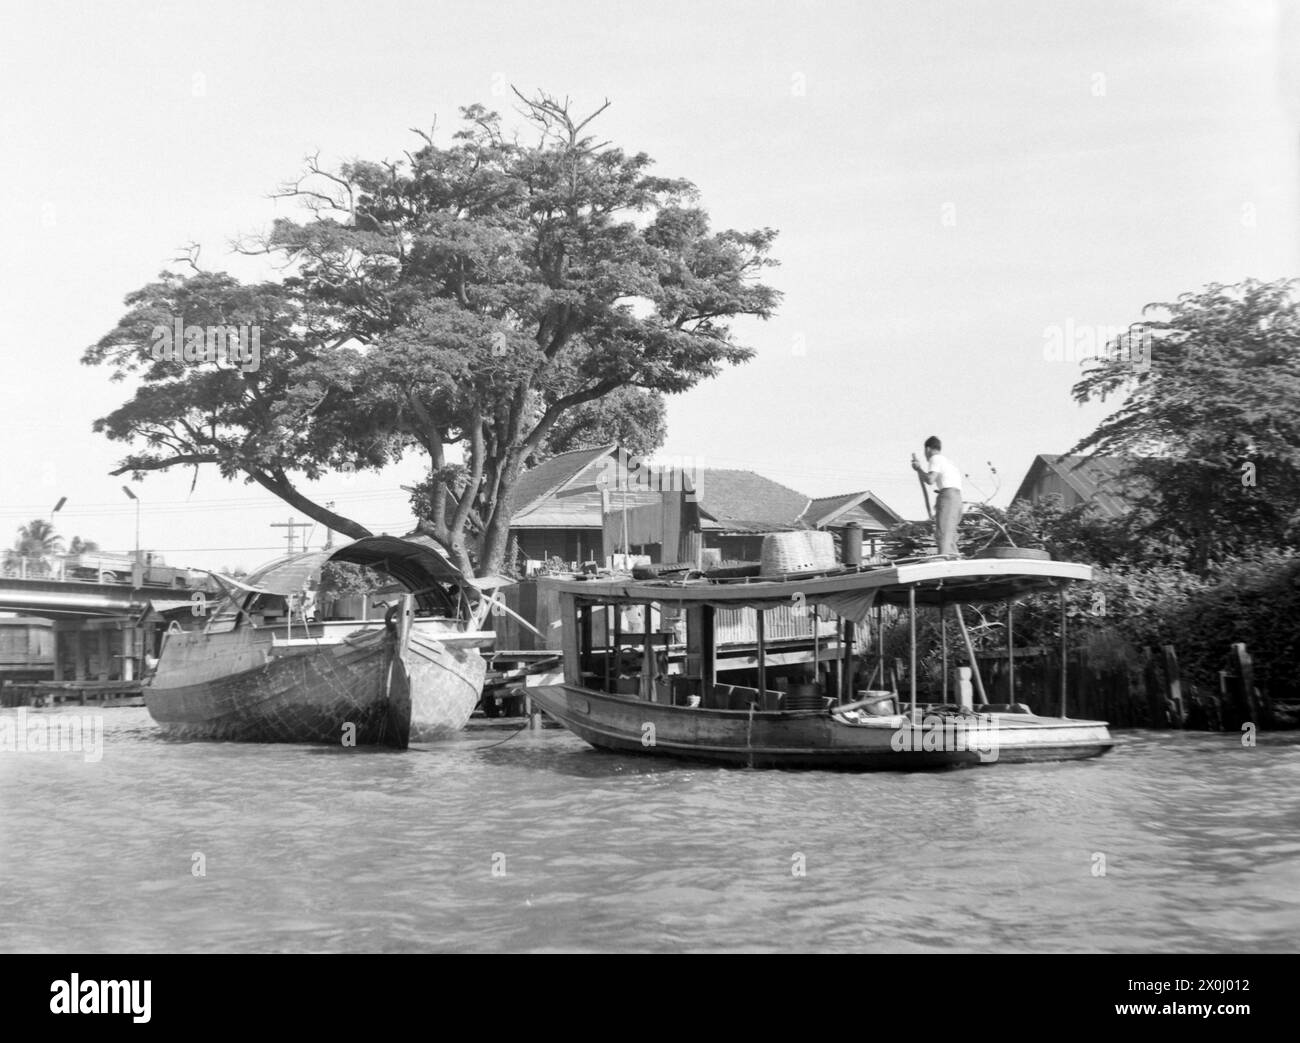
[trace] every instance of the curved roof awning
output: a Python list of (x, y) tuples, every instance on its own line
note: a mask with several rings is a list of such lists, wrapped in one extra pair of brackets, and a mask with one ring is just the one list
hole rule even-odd
[(259, 568), (240, 581), (219, 577), (223, 584), (250, 593), (290, 596), (304, 591), (313, 577), (331, 560), (365, 566), (388, 575), (417, 596), (422, 609), (449, 611), (455, 604), (444, 592), (443, 585), (462, 585), (469, 582), (460, 570), (434, 541), (424, 536), (403, 537), (373, 536), (357, 540), (331, 551), (310, 551), (284, 557)]
[(425, 536), (398, 537), (388, 536), (373, 536), (357, 540), (335, 550), (327, 559), (366, 566), (387, 573), (414, 592), (439, 584), (461, 585), (467, 582), (463, 574), (436, 542)]

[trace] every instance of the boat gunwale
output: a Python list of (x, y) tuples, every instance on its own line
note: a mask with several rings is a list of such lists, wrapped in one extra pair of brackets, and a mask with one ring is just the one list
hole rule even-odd
[[(685, 742), (657, 735), (654, 743), (647, 747), (640, 733), (622, 730), (606, 716), (572, 709), (566, 700), (551, 695), (556, 690), (650, 707), (657, 711), (673, 710), (704, 715), (735, 714), (737, 726), (751, 715), (746, 711), (715, 710), (644, 702), (564, 684), (547, 686), (540, 700), (543, 709), (589, 745), (608, 752), (655, 755), (726, 764), (758, 763), (771, 767), (815, 766), (825, 768), (846, 768), (871, 761), (895, 770), (994, 763), (981, 758), (977, 749), (896, 751), (880, 746), (782, 746), (769, 743), (721, 744), (714, 742)], [(1106, 734), (1088, 741), (999, 744), (999, 760), (1004, 751), (1012, 764), (1020, 760), (1015, 754), (1073, 753), (1068, 757), (1033, 757), (1027, 759), (1060, 760), (1089, 759), (1104, 755), (1117, 745), (1105, 722), (1054, 718), (1037, 718), (1061, 729), (1101, 728)], [(828, 718), (834, 724), (851, 729), (855, 726), (835, 718), (829, 710), (762, 712), (761, 716), (771, 725), (773, 718)], [(547, 706), (548, 696), (563, 704), (553, 709)], [(999, 735), (1009, 730), (999, 725)]]

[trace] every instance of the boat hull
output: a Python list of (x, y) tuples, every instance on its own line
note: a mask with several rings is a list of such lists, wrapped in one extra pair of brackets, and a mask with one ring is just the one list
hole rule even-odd
[(919, 714), (916, 723), (904, 716), (847, 719), (822, 711), (765, 712), (681, 707), (613, 695), (569, 685), (530, 688), (529, 695), (548, 714), (592, 746), (611, 751), (758, 768), (815, 768), (837, 770), (921, 770), (1009, 763), (1082, 759), (1102, 755), (1114, 745), (1104, 722), (1035, 717), (1030, 714)]
[(279, 655), (248, 630), (208, 635), (200, 631), (171, 633), (156, 675), (144, 689), (145, 703), (154, 721), (172, 738), (257, 742), (298, 742), (407, 747), (410, 731), (411, 699), (407, 671), (390, 636), (378, 630), (312, 649), (292, 648)]
[(443, 738), (463, 728), (480, 700), (486, 673), (486, 661), (476, 648), (460, 646), (451, 633), (442, 641), (418, 629), (412, 631), (404, 659), (409, 673), (411, 693), (411, 740), (423, 742)]

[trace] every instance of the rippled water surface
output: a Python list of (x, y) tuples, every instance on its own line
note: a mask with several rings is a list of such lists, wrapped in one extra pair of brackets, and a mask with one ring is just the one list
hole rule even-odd
[[(702, 767), (597, 752), (566, 732), (480, 729), (401, 753), (300, 746), (165, 742), (142, 709), (105, 709), (103, 759), (89, 763), (82, 753), (0, 752), (0, 951), (827, 950), (863, 951), (1294, 951), (1300, 943), (1300, 734), (1262, 735), (1253, 749), (1231, 735), (1130, 732), (1102, 759), (1061, 764), (997, 766), (934, 774), (770, 772)], [(76, 707), (28, 712), (29, 716), (89, 713)]]

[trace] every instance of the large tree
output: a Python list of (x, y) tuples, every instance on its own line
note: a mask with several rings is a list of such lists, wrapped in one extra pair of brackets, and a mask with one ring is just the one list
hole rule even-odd
[(1283, 546), (1300, 538), (1300, 313), (1295, 280), (1268, 282), (1249, 279), (1235, 285), (1211, 284), (1198, 293), (1185, 293), (1173, 302), (1148, 305), (1143, 314), (1155, 314), (1132, 325), (1072, 388), (1079, 403), (1123, 393), (1123, 404), (1071, 451), (1132, 457), (1128, 485), (1135, 503), (1132, 525), (1136, 535), (1159, 538), (1187, 564), (1202, 571), (1215, 560), (1254, 548)]
[[(546, 94), (520, 99), (530, 141), (506, 137), (499, 115), (476, 105), (462, 110), (464, 126), (444, 145), (429, 131), (401, 161), (354, 161), (329, 171), (316, 162), (281, 194), (305, 201), (312, 215), (302, 223), (282, 219), (249, 250), (264, 251), (284, 262), (285, 278), (251, 287), (217, 273), (168, 274), (128, 297), (129, 311), (114, 331), (86, 352), (85, 363), (113, 365), (116, 379), (134, 375), (141, 385), (132, 399), (95, 425), (112, 439), (144, 444), (125, 458), (116, 474), (212, 464), (225, 476), (257, 482), (315, 520), (357, 538), (365, 527), (314, 502), (300, 486), (335, 469), (380, 468), (414, 446), (428, 455), (429, 483), (413, 500), (428, 506), (419, 528), (444, 544), (466, 570), (497, 571), (506, 548), (514, 483), (525, 466), (587, 430), (605, 434), (610, 416), (587, 412), (613, 395), (678, 393), (753, 355), (733, 334), (729, 322), (739, 316), (769, 317), (780, 295), (759, 281), (775, 232), (712, 231), (690, 182), (651, 175), (651, 159), (595, 140), (586, 130), (604, 107), (581, 119)], [(179, 316), (186, 325), (252, 325), (261, 331), (261, 365), (153, 358), (149, 337)]]

